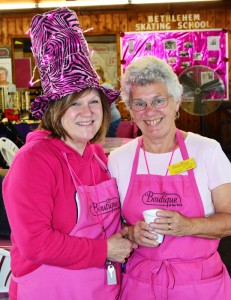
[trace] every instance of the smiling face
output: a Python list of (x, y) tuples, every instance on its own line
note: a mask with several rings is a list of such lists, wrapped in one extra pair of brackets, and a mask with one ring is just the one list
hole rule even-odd
[[(146, 101), (147, 105), (145, 109), (140, 111), (131, 111), (131, 114), (135, 122), (142, 132), (144, 140), (144, 142), (148, 143), (153, 142), (157, 143), (162, 142), (169, 138), (172, 138), (173, 133), (175, 137), (175, 117), (176, 113), (179, 109), (179, 102), (177, 103), (175, 102), (169, 93), (164, 83), (160, 82), (144, 85), (133, 85), (132, 88), (131, 99), (131, 103), (137, 100), (141, 100)], [(163, 98), (168, 99), (168, 104), (166, 107), (158, 109), (151, 106), (150, 103), (153, 99), (158, 99)]]
[(74, 100), (63, 116), (61, 120), (62, 125), (71, 138), (66, 137), (65, 142), (72, 147), (82, 154), (84, 150), (86, 145), (96, 134), (100, 128), (103, 118), (103, 111), (101, 99), (97, 90), (88, 90), (79, 98)]

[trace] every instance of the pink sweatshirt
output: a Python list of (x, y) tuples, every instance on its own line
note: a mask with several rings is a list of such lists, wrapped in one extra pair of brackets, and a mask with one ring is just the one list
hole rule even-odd
[(64, 159), (62, 152), (66, 153), (69, 162), (84, 184), (89, 185), (93, 185), (93, 181), (90, 169), (90, 163), (92, 162), (96, 183), (104, 181), (108, 179), (106, 172), (100, 168), (93, 156), (94, 151), (105, 163), (107, 159), (100, 145), (88, 145), (85, 150), (83, 156), (60, 140), (46, 138), (48, 132), (40, 131), (36, 131), (27, 135), (27, 143), (18, 151), (3, 183), (3, 195), (8, 217), (12, 231), (12, 250), (11, 254), (12, 258), (12, 273), (17, 277), (24, 275), (34, 270), (43, 264), (58, 266), (71, 269), (79, 269), (97, 266), (101, 266), (105, 263), (107, 251), (107, 244), (105, 240), (92, 240), (88, 238), (81, 238), (69, 236), (70, 231), (74, 228), (77, 218), (77, 211), (75, 197), (75, 189), (65, 160)]

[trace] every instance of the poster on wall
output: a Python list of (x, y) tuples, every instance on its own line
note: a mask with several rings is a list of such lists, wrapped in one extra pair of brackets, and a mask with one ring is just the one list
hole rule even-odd
[[(223, 81), (225, 89), (223, 100), (228, 100), (229, 93), (228, 88), (228, 31), (225, 29), (207, 29), (205, 30), (176, 31), (132, 32), (125, 32), (120, 34), (121, 58), (121, 72), (123, 73), (131, 61), (143, 56), (152, 55), (164, 60), (169, 64), (178, 76), (187, 68), (192, 66), (201, 65), (208, 67), (219, 75)], [(211, 74), (205, 74), (204, 79), (203, 77), (204, 82), (209, 81)]]
[(7, 75), (7, 81), (11, 83), (12, 83), (12, 62), (11, 58), (1, 58), (0, 56), (0, 66), (6, 68), (8, 72)]
[(109, 79), (114, 87), (115, 88), (117, 88), (118, 81), (117, 70), (117, 58), (116, 43), (88, 43), (88, 45), (92, 61), (94, 67), (100, 66), (104, 69), (106, 77), (107, 78)]

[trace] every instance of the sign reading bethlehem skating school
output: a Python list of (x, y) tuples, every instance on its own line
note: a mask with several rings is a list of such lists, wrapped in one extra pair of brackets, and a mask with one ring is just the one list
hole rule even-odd
[(209, 21), (207, 21), (201, 20), (200, 14), (177, 14), (173, 15), (168, 14), (164, 15), (149, 15), (147, 19), (147, 23), (139, 23), (135, 24), (135, 30), (138, 31), (144, 31), (165, 30), (180, 30), (201, 29), (210, 28), (209, 23)]

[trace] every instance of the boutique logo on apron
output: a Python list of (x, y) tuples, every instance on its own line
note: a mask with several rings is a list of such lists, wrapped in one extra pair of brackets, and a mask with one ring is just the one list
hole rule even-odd
[(164, 192), (160, 193), (156, 193), (151, 191), (148, 191), (144, 193), (142, 197), (142, 202), (146, 205), (152, 205), (164, 207), (168, 208), (171, 207), (177, 207), (182, 206), (181, 199), (179, 195), (177, 194), (168, 193)]
[(116, 197), (114, 198), (107, 198), (106, 200), (98, 202), (92, 202), (90, 209), (91, 214), (95, 216), (101, 214), (101, 215), (103, 214), (112, 213), (117, 210), (120, 210), (120, 203), (118, 198)]

